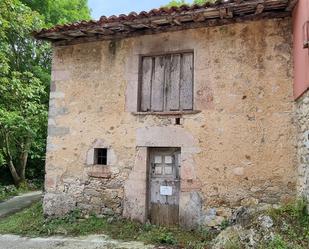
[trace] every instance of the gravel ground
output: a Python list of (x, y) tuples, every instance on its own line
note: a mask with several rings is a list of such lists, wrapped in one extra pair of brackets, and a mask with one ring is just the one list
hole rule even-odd
[(149, 245), (145, 245), (140, 242), (125, 242), (113, 240), (109, 239), (107, 236), (101, 235), (95, 235), (91, 236), (74, 238), (60, 237), (33, 238), (29, 238), (12, 235), (0, 235), (0, 248), (3, 249), (50, 249), (54, 248), (59, 249), (151, 249), (155, 247)]

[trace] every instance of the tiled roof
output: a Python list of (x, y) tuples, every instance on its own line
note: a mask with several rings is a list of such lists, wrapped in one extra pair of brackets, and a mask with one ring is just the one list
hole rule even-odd
[(298, 0), (219, 0), (214, 3), (207, 3), (203, 5), (184, 5), (177, 7), (153, 9), (147, 12), (143, 11), (139, 13), (132, 12), (128, 15), (122, 14), (118, 16), (109, 16), (111, 17), (102, 16), (99, 20), (83, 21), (70, 24), (58, 25), (52, 28), (34, 32), (34, 36), (38, 39), (48, 40), (56, 43), (61, 44), (77, 41), (82, 42), (89, 38), (88, 40), (101, 39), (109, 39), (127, 37), (137, 35), (148, 34), (204, 26), (213, 26), (227, 24), (233, 22), (249, 19), (273, 17), (283, 17), (289, 15)]

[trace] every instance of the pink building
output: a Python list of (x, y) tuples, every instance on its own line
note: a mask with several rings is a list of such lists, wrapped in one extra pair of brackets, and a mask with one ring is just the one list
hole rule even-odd
[(293, 12), (293, 35), (294, 49), (293, 53), (294, 57), (294, 95), (295, 99), (299, 98), (303, 94), (304, 94), (309, 87), (309, 52), (308, 48), (309, 42), (309, 0), (299, 0)]

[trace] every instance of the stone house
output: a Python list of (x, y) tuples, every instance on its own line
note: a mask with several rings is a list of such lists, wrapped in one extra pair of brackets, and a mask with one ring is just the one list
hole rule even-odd
[[(243, 207), (267, 206), (291, 200), (303, 186), (299, 179), (297, 142), (304, 138), (297, 128), (295, 99), (301, 95), (293, 93), (293, 79), (292, 26), (296, 24), (292, 15), (299, 8), (296, 0), (229, 0), (201, 6), (184, 6), (168, 9), (163, 8), (137, 14), (103, 17), (97, 21), (88, 21), (41, 30), (35, 33), (36, 38), (50, 41), (53, 45), (52, 80), (50, 100), (44, 206), (45, 215), (60, 216), (77, 208), (85, 213), (116, 214), (143, 222), (149, 220), (153, 223), (166, 225), (177, 224), (188, 227), (200, 225), (216, 226)], [(308, 102), (308, 93), (299, 104)]]

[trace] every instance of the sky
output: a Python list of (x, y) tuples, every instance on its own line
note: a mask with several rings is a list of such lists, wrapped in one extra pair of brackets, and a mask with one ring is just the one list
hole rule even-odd
[[(160, 7), (170, 2), (170, 0), (111, 0), (88, 0), (89, 7), (92, 9), (92, 18), (94, 19), (98, 19), (103, 15), (107, 16), (123, 14), (127, 14), (131, 12), (132, 11), (139, 12), (145, 10), (147, 10), (146, 11), (151, 9)], [(188, 3), (192, 2), (192, 0), (187, 0)]]

